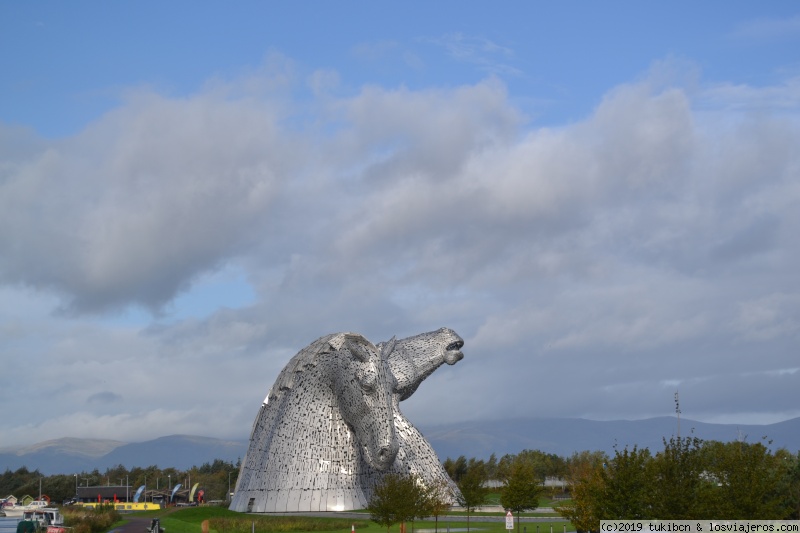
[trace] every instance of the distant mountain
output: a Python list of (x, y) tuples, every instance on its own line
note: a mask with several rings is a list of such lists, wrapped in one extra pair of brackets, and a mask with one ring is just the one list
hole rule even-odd
[(173, 467), (183, 470), (219, 459), (235, 463), (244, 457), (248, 443), (244, 441), (232, 441), (196, 436), (174, 435), (139, 443), (128, 443), (106, 440), (65, 438), (14, 449), (0, 449), (0, 471), (9, 470), (14, 471), (23, 466), (31, 470), (38, 470), (44, 475), (69, 474), (97, 469), (101, 471), (120, 465), (126, 468), (156, 466), (163, 468)]
[[(677, 434), (677, 420), (673, 416), (632, 421), (594, 421), (582, 419), (512, 419), (450, 424), (419, 428), (442, 460), (463, 456), (487, 459), (493, 452), (499, 457), (507, 453), (515, 454), (525, 449), (538, 450), (567, 457), (578, 450), (601, 450), (613, 455), (615, 445), (619, 449), (636, 445), (640, 448), (648, 447), (653, 451), (663, 449), (663, 441)], [(224, 440), (198, 436), (174, 435), (139, 443), (129, 443), (107, 440), (64, 438), (24, 447), (0, 449), (0, 471), (17, 469), (24, 466), (31, 470), (39, 470), (43, 475), (72, 474), (97, 469), (101, 471), (120, 465), (130, 468), (155, 465), (161, 468), (173, 467), (183, 470), (219, 459), (235, 463), (245, 455), (248, 441)], [(800, 417), (770, 425), (711, 424), (681, 419), (680, 436), (694, 435), (704, 440), (762, 442), (773, 450), (783, 447), (794, 453), (800, 450)]]
[(25, 465), (30, 470), (39, 470), (42, 474), (72, 473), (93, 470), (100, 461), (115, 449), (126, 444), (120, 441), (96, 439), (63, 438), (55, 440), (51, 440), (24, 447), (0, 449), (0, 471), (9, 470), (13, 471)]
[(247, 450), (248, 442), (224, 440), (199, 436), (173, 435), (145, 442), (128, 444), (118, 447), (102, 458), (109, 467), (121, 464), (125, 466), (144, 466), (156, 465), (160, 467), (173, 467), (183, 470), (206, 463), (210, 463), (217, 459), (231, 462), (235, 464), (239, 459), (243, 459)]
[[(498, 458), (505, 454), (515, 454), (525, 449), (538, 450), (563, 456), (568, 456), (575, 452), (586, 450), (601, 450), (613, 455), (615, 445), (620, 451), (626, 446), (630, 447), (648, 448), (652, 451), (663, 449), (663, 440), (678, 435), (678, 426), (676, 417), (660, 417), (642, 420), (595, 421), (582, 419), (511, 419), (466, 423), (458, 423), (421, 428), (423, 434), (433, 447), (440, 459), (455, 458), (461, 455), (486, 459), (494, 452)], [(690, 435), (706, 440), (715, 440), (725, 442), (744, 439), (748, 442), (762, 442), (772, 450), (783, 447), (794, 453), (800, 450), (800, 417), (786, 421), (768, 425), (712, 424), (680, 419), (680, 436), (685, 437)]]
[(13, 453), (17, 455), (28, 455), (47, 451), (60, 453), (82, 457), (100, 457), (110, 452), (114, 449), (127, 443), (113, 440), (94, 439), (63, 438), (55, 440), (50, 440), (19, 448), (0, 448), (0, 453)]

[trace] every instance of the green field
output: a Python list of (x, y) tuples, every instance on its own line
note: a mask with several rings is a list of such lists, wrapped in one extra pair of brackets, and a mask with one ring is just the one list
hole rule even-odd
[[(209, 520), (209, 533), (282, 533), (305, 532), (334, 533), (348, 532), (354, 526), (358, 533), (386, 533), (386, 528), (370, 521), (366, 513), (363, 519), (355, 519), (336, 517), (317, 518), (298, 516), (289, 517), (272, 515), (244, 514), (230, 511), (224, 507), (206, 506), (172, 510), (136, 513), (128, 516), (159, 516), (166, 533), (200, 533), (202, 521)], [(565, 533), (564, 525), (567, 532), (574, 531), (574, 527), (568, 522), (537, 521), (536, 523), (522, 523), (519, 528), (520, 533)], [(497, 513), (493, 513), (498, 519), (490, 522), (470, 521), (470, 530), (485, 533), (506, 533), (504, 517)], [(444, 517), (440, 517), (437, 530), (442, 533), (457, 531), (466, 531), (467, 523), (463, 521), (451, 521)], [(437, 527), (434, 521), (418, 521), (413, 524), (413, 532), (432, 531)], [(388, 531), (400, 533), (400, 525), (396, 524)], [(406, 533), (412, 533), (412, 524), (406, 524)]]

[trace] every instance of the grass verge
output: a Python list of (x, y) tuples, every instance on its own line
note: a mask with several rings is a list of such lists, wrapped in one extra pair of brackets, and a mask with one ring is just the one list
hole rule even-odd
[[(245, 514), (231, 511), (222, 507), (207, 506), (165, 511), (159, 513), (161, 524), (165, 529), (165, 533), (202, 533), (202, 522), (208, 519), (209, 533), (250, 533), (254, 530), (258, 533), (298, 533), (302, 532), (325, 533), (348, 533), (354, 526), (358, 533), (387, 533), (386, 528), (369, 520), (368, 515), (355, 519), (338, 516), (333, 512), (331, 517), (320, 518), (316, 517)], [(518, 533), (573, 533), (575, 529), (569, 522), (557, 521), (549, 521), (545, 520), (520, 524)], [(505, 518), (496, 514), (497, 519), (488, 522), (470, 521), (469, 530), (481, 533), (517, 533), (517, 529), (511, 531), (505, 530)], [(445, 517), (440, 517), (438, 524), (438, 532), (442, 533), (466, 531), (467, 522), (449, 520)], [(412, 524), (406, 524), (406, 533), (434, 531), (437, 527), (437, 523), (433, 521), (417, 521)], [(400, 533), (400, 524), (395, 524), (389, 529), (389, 533)], [(153, 515), (148, 511), (148, 517)]]

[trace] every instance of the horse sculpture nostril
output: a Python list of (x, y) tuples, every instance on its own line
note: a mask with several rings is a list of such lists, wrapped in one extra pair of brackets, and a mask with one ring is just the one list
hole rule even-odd
[(451, 343), (446, 347), (446, 351), (460, 350), (464, 345), (464, 341), (463, 340), (459, 340)]
[(396, 457), (399, 450), (399, 444), (388, 444), (390, 445), (383, 446), (378, 450), (377, 457), (377, 461), (378, 465), (374, 465), (381, 470), (388, 468), (394, 461)]

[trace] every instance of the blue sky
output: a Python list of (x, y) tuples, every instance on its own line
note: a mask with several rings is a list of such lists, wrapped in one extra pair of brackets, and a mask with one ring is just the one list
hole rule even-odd
[[(707, 421), (766, 424), (798, 416), (800, 293), (797, 276), (799, 215), (800, 10), (795, 2), (587, 2), (427, 3), (7, 2), (0, 4), (0, 244), (0, 403), (11, 407), (1, 444), (14, 445), (67, 436), (139, 440), (178, 433), (245, 439), (263, 397), (286, 360), (317, 337), (335, 331), (358, 331), (376, 342), (449, 326), (466, 339), (465, 360), (435, 373), (402, 408), (411, 421), (423, 427), (451, 421), (518, 416), (630, 419), (673, 414), (673, 392), (681, 390), (683, 417)], [(30, 396), (24, 384), (34, 361), (43, 395)]]

